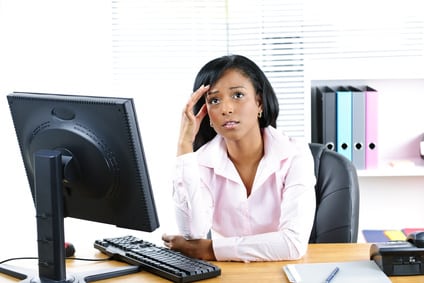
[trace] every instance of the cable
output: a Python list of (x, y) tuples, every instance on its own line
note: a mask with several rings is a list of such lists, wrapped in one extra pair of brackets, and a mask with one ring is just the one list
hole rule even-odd
[(38, 259), (38, 257), (19, 257), (17, 258), (11, 258), (1, 261), (0, 260), (0, 264), (2, 264), (10, 261), (17, 260), (32, 259)]
[[(64, 259), (68, 260), (72, 260), (87, 261), (107, 261), (112, 260), (112, 257), (105, 258), (101, 259), (97, 259), (81, 258), (79, 258), (69, 257)], [(16, 258), (11, 258), (1, 261), (0, 260), (0, 264), (2, 264), (10, 261), (19, 260), (28, 260), (26, 259), (36, 260), (39, 258), (37, 257), (18, 257)]]
[(69, 257), (64, 259), (68, 260), (72, 260), (87, 261), (109, 261), (113, 259), (113, 257), (111, 257), (100, 259), (95, 259), (83, 258), (79, 258)]

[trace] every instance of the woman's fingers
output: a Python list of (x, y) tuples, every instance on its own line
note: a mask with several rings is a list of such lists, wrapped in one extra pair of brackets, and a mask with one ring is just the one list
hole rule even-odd
[(186, 105), (182, 114), (180, 129), (180, 135), (177, 152), (177, 156), (194, 151), (193, 150), (193, 142), (199, 130), (200, 125), (202, 121), (207, 114), (206, 104), (202, 105), (198, 112), (194, 114), (193, 110), (196, 104), (199, 100), (208, 90), (210, 86), (203, 86), (203, 85), (195, 91), (190, 98)]
[[(192, 95), (186, 105), (185, 112), (186, 116), (190, 116), (195, 114), (193, 114), (193, 109), (196, 104), (199, 100), (209, 89), (209, 85), (207, 86), (203, 86), (203, 85), (197, 89)], [(196, 115), (198, 114), (197, 112)]]
[(196, 118), (199, 124), (200, 124), (200, 123), (207, 114), (207, 108), (205, 103), (200, 109), (198, 113), (196, 114)]

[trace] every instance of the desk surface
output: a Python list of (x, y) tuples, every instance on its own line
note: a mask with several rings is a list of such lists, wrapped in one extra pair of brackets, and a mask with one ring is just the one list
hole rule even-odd
[[(250, 283), (265, 282), (269, 283), (276, 282), (288, 282), (282, 270), (282, 266), (288, 263), (305, 263), (320, 262), (343, 261), (364, 260), (369, 258), (369, 244), (310, 244), (307, 255), (302, 259), (297, 261), (263, 262), (246, 263), (232, 262), (213, 262), (222, 268), (222, 272), (221, 276), (206, 280), (198, 281), (208, 283), (218, 282), (229, 283), (241, 282)], [(112, 267), (123, 266), (122, 263), (112, 261), (104, 262), (92, 262), (70, 261), (67, 266), (68, 273)], [(124, 282), (128, 283), (137, 282), (170, 282), (147, 272), (140, 272), (138, 273), (116, 278), (106, 280), (96, 281), (101, 283)], [(424, 283), (424, 275), (422, 276), (417, 276), (389, 277), (395, 283), (409, 282), (420, 283)], [(19, 280), (11, 279), (10, 277), (0, 274), (0, 282), (19, 282)], [(101, 253), (96, 255), (100, 257)]]

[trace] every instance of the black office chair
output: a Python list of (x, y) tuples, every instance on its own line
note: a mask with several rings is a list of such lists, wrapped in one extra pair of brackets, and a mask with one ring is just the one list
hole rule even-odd
[(353, 164), (349, 159), (337, 152), (327, 149), (323, 144), (311, 143), (310, 148), (314, 158), (315, 168), (315, 174), (317, 181), (315, 188), (316, 190), (316, 213), (313, 227), (309, 241), (311, 243), (348, 243), (357, 242), (359, 215), (359, 204), (360, 200), (358, 179), (356, 169)]

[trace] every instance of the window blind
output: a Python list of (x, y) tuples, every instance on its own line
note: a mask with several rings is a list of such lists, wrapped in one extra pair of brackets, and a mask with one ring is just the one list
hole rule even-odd
[(204, 1), (184, 0), (178, 1), (164, 0), (148, 1), (126, 0), (124, 1), (113, 1), (112, 29), (113, 43), (113, 68), (114, 80), (121, 88), (130, 85), (132, 89), (148, 88), (153, 85), (156, 90), (158, 85), (172, 86), (183, 94), (188, 95), (191, 90), (195, 75), (198, 70), (206, 61), (214, 57), (227, 53), (226, 10), (224, 1)]
[(394, 58), (399, 61), (417, 58), (422, 59), (424, 55), (424, 21), (420, 13), (420, 3), (416, 0), (392, 1), (355, 1), (271, 0), (181, 1), (160, 0), (156, 1), (113, 1), (113, 23), (114, 77), (117, 85), (140, 89), (143, 83), (163, 85), (164, 81), (174, 86), (178, 93), (184, 94), (190, 91), (195, 74), (204, 63), (215, 57), (231, 53), (242, 54), (251, 58), (264, 70), (275, 89), (280, 103), (280, 113), (277, 123), (278, 127), (291, 136), (309, 139), (310, 133), (310, 107), (309, 100), (311, 75), (307, 74), (310, 69), (326, 72), (326, 66), (337, 60), (366, 60), (365, 69), (372, 65), (375, 70), (383, 72), (387, 69), (386, 65), (376, 66), (381, 58)]
[(301, 1), (288, 0), (284, 1), (228, 1), (229, 53), (241, 53), (251, 58), (263, 69), (274, 88), (280, 104), (280, 112), (277, 122), (277, 127), (284, 130), (288, 135), (296, 137), (304, 137), (305, 125), (305, 94), (303, 86), (304, 58), (302, 43), (302, 24), (303, 6)]

